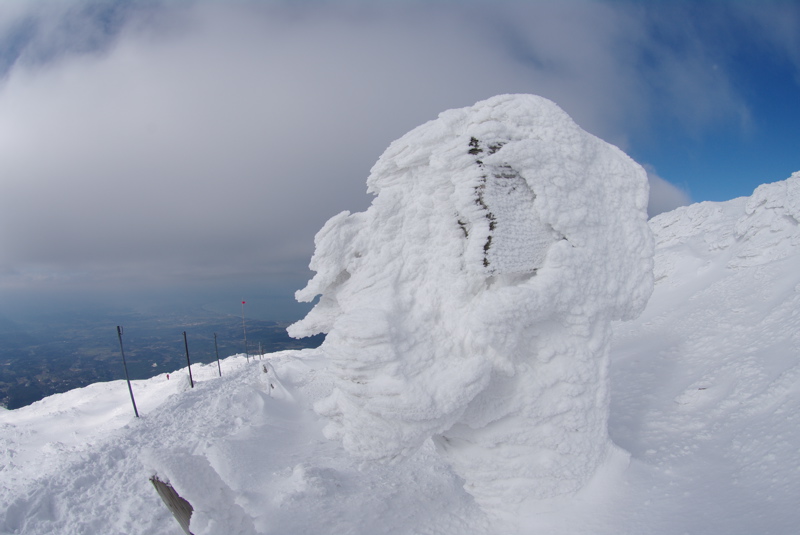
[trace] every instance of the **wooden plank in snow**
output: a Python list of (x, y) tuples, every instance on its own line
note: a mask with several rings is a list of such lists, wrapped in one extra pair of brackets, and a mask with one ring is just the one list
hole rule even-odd
[(150, 480), (157, 492), (180, 525), (184, 532), (188, 535), (193, 535), (189, 529), (189, 524), (193, 509), (189, 502), (183, 498), (179, 496), (172, 486), (162, 481), (155, 476), (151, 476)]

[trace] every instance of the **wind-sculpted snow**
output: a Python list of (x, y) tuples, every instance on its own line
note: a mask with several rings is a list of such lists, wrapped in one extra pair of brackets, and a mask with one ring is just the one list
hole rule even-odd
[(347, 451), (363, 458), (389, 460), (413, 454), (429, 437), (466, 482), (467, 489), (485, 506), (512, 503), (529, 498), (545, 498), (573, 492), (585, 484), (612, 452), (606, 429), (608, 406), (606, 371), (611, 319), (631, 319), (642, 311), (652, 290), (652, 238), (645, 218), (648, 195), (645, 171), (619, 150), (583, 131), (552, 102), (530, 95), (504, 95), (461, 109), (447, 111), (392, 143), (373, 168), (367, 183), (375, 198), (367, 212), (333, 216), (318, 234), (311, 267), (317, 274), (296, 297), (303, 302), (322, 296), (311, 312), (288, 330), (293, 337), (327, 333), (322, 349), (336, 378), (334, 392), (315, 406), (328, 419), (327, 436), (341, 438)]

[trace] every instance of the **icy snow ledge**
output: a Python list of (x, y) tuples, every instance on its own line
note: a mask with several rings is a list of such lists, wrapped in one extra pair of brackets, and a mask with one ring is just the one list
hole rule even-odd
[(367, 212), (352, 214), (345, 212), (330, 219), (316, 237), (316, 250), (310, 266), (317, 274), (296, 297), (303, 302), (322, 296), (312, 311), (288, 330), (295, 338), (328, 332), (322, 348), (337, 379), (333, 394), (316, 405), (316, 411), (330, 419), (326, 434), (341, 439), (348, 450), (362, 458), (388, 460), (413, 453), (430, 436), (466, 482), (466, 487), (485, 506), (572, 493), (585, 484), (609, 455), (606, 372), (611, 320), (633, 318), (641, 312), (652, 290), (653, 240), (646, 221), (648, 190), (645, 172), (621, 151), (580, 129), (558, 106), (533, 95), (502, 95), (466, 108), (447, 111), (392, 143), (373, 168), (368, 181), (369, 191), (377, 195)]

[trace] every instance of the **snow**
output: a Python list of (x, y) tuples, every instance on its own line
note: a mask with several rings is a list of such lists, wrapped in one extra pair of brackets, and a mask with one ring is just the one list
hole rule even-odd
[(687, 534), (738, 535), (795, 533), (800, 522), (800, 415), (800, 229), (798, 225), (800, 172), (788, 180), (759, 187), (752, 197), (720, 203), (700, 203), (659, 215), (649, 222), (655, 238), (655, 288), (644, 312), (635, 320), (614, 323), (608, 378), (611, 398), (608, 431), (617, 449), (577, 494), (540, 501), (514, 516), (481, 509), (430, 439), (403, 459), (389, 464), (360, 461), (322, 432), (328, 421), (312, 409), (338, 389), (340, 373), (321, 350), (287, 351), (249, 362), (241, 355), (222, 360), (223, 377), (218, 377), (216, 364), (192, 366), (196, 387), (190, 389), (186, 369), (132, 383), (142, 418), (134, 418), (125, 382), (100, 383), (49, 398), (14, 411), (0, 410), (0, 534), (180, 534), (180, 529), (147, 479), (154, 474), (171, 483), (195, 508), (191, 526), (196, 535), (344, 533), (365, 534), (522, 534), (545, 533), (599, 535), (627, 533), (660, 535)]
[(432, 437), (439, 451), (466, 482), (466, 489), (488, 510), (517, 506), (522, 499), (554, 497), (581, 489), (613, 452), (607, 433), (607, 359), (611, 320), (634, 317), (643, 309), (652, 289), (652, 237), (646, 222), (647, 173), (620, 150), (583, 131), (553, 102), (530, 95), (502, 95), (462, 109), (450, 110), (392, 143), (374, 166), (366, 183), (376, 199), (365, 213), (335, 215), (318, 234), (311, 267), (317, 274), (296, 297), (307, 302), (321, 294), (320, 301), (305, 319), (288, 328), (292, 337), (327, 333), (321, 348), (336, 378), (332, 394), (315, 405), (318, 412), (329, 419), (325, 436), (342, 440), (346, 451), (365, 459), (392, 461), (411, 455)]
[[(54, 467), (46, 472), (13, 456), (4, 464), (0, 505), (0, 533), (178, 534), (180, 529), (148, 480), (153, 474), (170, 483), (194, 508), (191, 525), (194, 534), (296, 533), (401, 532), (411, 510), (419, 533), (464, 533), (470, 524), (480, 527), (483, 520), (459, 481), (428, 445), (402, 467), (364, 466), (350, 458), (337, 443), (323, 438), (319, 419), (309, 406), (329, 392), (332, 385), (317, 354), (312, 350), (272, 354), (269, 359), (246, 362), (242, 355), (223, 360), (223, 377), (216, 377), (216, 364), (194, 367), (195, 389), (175, 378), (186, 375), (186, 369), (174, 372), (168, 382), (164, 376), (132, 382), (142, 417), (134, 418), (124, 382), (106, 383), (106, 394), (94, 399), (95, 411), (109, 415), (128, 410), (124, 423), (111, 417), (100, 420), (92, 442), (42, 453)], [(48, 438), (24, 431), (34, 426), (40, 429), (65, 414), (80, 419), (83, 395), (91, 395), (91, 386), (59, 401), (49, 398), (28, 407), (0, 413), (4, 427), (17, 429), (24, 438), (15, 440), (17, 452), (39, 450)], [(146, 401), (146, 393), (161, 388), (163, 398)], [(63, 435), (72, 436), (69, 428), (61, 426)], [(25, 481), (7, 476), (26, 475)]]
[[(649, 533), (793, 533), (800, 518), (796, 506), (800, 490), (800, 434), (797, 423), (800, 406), (800, 239), (799, 214), (800, 206), (800, 173), (795, 173), (789, 180), (759, 186), (751, 197), (720, 203), (700, 203), (657, 216), (650, 222), (657, 239), (656, 288), (648, 308), (636, 322), (616, 326), (612, 375), (611, 435), (617, 444), (631, 452), (633, 460), (628, 477), (637, 499), (629, 500), (629, 518), (665, 525)], [(671, 511), (679, 510), (681, 515), (666, 519)]]

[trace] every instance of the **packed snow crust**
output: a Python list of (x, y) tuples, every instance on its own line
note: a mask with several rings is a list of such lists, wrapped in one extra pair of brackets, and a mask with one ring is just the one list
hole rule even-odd
[(292, 337), (328, 333), (321, 349), (336, 377), (334, 392), (315, 406), (329, 421), (325, 435), (343, 440), (344, 448), (361, 458), (387, 460), (410, 456), (431, 437), (479, 502), (493, 510), (529, 498), (548, 498), (576, 491), (586, 483), (612, 452), (607, 433), (607, 356), (613, 319), (631, 319), (642, 311), (652, 290), (652, 237), (646, 221), (648, 190), (645, 171), (618, 149), (581, 130), (559, 107), (544, 98), (528, 95), (502, 95), (462, 109), (448, 111), (392, 143), (373, 168), (366, 184), (376, 197), (367, 212), (333, 216), (318, 234), (311, 268), (317, 274), (296, 297), (303, 302), (322, 297), (306, 318), (288, 328)]

